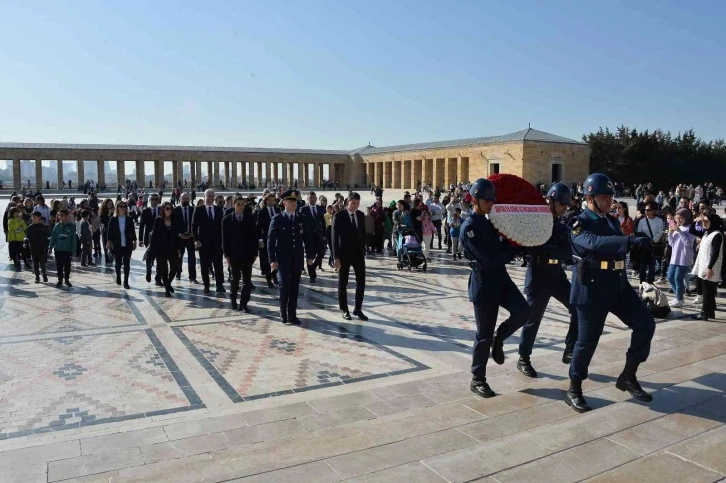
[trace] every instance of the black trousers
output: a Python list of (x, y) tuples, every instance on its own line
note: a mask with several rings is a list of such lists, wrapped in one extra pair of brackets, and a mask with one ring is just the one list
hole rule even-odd
[(343, 311), (348, 311), (347, 294), (347, 287), (349, 279), (349, 275), (351, 266), (355, 273), (356, 286), (355, 299), (355, 306), (354, 310), (361, 311), (365, 289), (365, 259), (362, 255), (358, 255), (353, 260), (341, 259), (341, 264), (338, 275), (338, 292), (339, 308)]
[(221, 247), (216, 249), (202, 246), (200, 249), (200, 255), (202, 278), (204, 286), (209, 288), (210, 284), (210, 279), (209, 275), (212, 270), (214, 271), (215, 280), (217, 288), (223, 288), (224, 280), (224, 271), (222, 261), (222, 256)]
[(46, 262), (47, 256), (45, 251), (40, 252), (31, 252), (34, 273), (38, 278), (41, 271), (46, 276)]
[(63, 251), (55, 250), (56, 263), (58, 280), (68, 280), (70, 275), (72, 253), (67, 251)]
[(81, 262), (84, 263), (92, 262), (92, 245), (93, 241), (91, 240), (86, 242), (82, 242), (81, 255)]
[(121, 274), (121, 268), (123, 264), (124, 277), (124, 281), (128, 281), (129, 274), (130, 270), (130, 262), (132, 251), (130, 246), (125, 247), (118, 247), (114, 250), (115, 266), (115, 271), (118, 278)]
[(92, 233), (93, 244), (94, 250), (95, 253), (100, 254), (101, 252), (101, 230)]
[(279, 286), (280, 302), (280, 312), (282, 320), (290, 320), (295, 318), (296, 314), (300, 281), (303, 267), (305, 260), (293, 260), (291, 262), (279, 265), (277, 273), (277, 278)]
[(161, 255), (156, 255), (157, 267), (158, 272), (165, 287), (169, 287), (174, 276), (177, 272), (180, 260), (176, 256), (165, 254), (159, 254)]
[(182, 257), (177, 265), (177, 269), (176, 273), (179, 277), (181, 276), (182, 266), (183, 265), (182, 261), (185, 250), (187, 254), (188, 266), (188, 274), (190, 280), (196, 279), (196, 255), (195, 246), (193, 238), (191, 238), (187, 240), (180, 240), (180, 249)]
[(550, 299), (553, 297), (565, 307), (569, 310), (570, 315), (569, 328), (565, 340), (565, 352), (572, 353), (577, 339), (578, 327), (577, 311), (569, 305), (569, 300), (571, 289), (571, 285), (568, 279), (557, 279), (552, 281), (551, 287), (546, 290), (531, 290), (527, 295), (527, 301), (532, 309), (532, 313), (525, 324), (522, 329), (521, 339), (519, 347), (519, 355), (523, 357), (529, 357), (532, 352), (538, 330)]
[(245, 307), (248, 303), (250, 299), (251, 289), (252, 284), (251, 280), (252, 270), (252, 262), (235, 260), (233, 258), (231, 265), (232, 276), (230, 297), (232, 300), (236, 299), (240, 284), (240, 279), (242, 279), (242, 287), (240, 299), (240, 306)]
[(530, 316), (531, 310), (524, 297), (511, 279), (504, 284), (499, 295), (499, 300), (491, 300), (474, 304), (474, 314), (477, 328), (473, 348), (473, 356), (471, 370), (473, 376), (480, 380), (486, 380), (486, 367), (494, 337), (494, 332), (500, 306), (510, 313), (510, 317), (500, 324), (497, 333), (499, 337), (506, 339), (524, 325)]
[(435, 232), (438, 240), (438, 249), (442, 249), (442, 239), (441, 234), (442, 224), (442, 220), (432, 220), (432, 222), (435, 228)]
[(715, 299), (717, 291), (718, 283), (706, 280), (702, 280), (702, 287), (703, 297), (702, 308), (702, 312), (710, 318), (715, 318), (716, 303)]
[(315, 255), (313, 264), (308, 266), (307, 269), (310, 279), (311, 280), (315, 280), (317, 276), (316, 270), (323, 258), (325, 253), (324, 236), (315, 236), (314, 246), (315, 250)]

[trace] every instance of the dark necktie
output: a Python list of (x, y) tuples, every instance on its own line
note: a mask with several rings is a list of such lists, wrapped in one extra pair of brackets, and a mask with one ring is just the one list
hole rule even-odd
[(269, 207), (271, 208), (268, 208), (269, 213), (271, 220), (274, 216), (274, 212), (273, 208)]
[(209, 218), (213, 220), (213, 218), (212, 207), (208, 207), (209, 217)]
[(185, 207), (183, 208), (184, 220), (185, 226), (187, 231), (189, 231), (188, 219), (187, 214), (187, 208)]
[(357, 223), (355, 218), (356, 218), (354, 213), (352, 214), (351, 215), (351, 222), (354, 227), (357, 228)]

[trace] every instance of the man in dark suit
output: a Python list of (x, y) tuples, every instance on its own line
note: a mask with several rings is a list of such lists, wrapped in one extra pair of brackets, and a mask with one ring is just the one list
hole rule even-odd
[[(156, 217), (162, 212), (159, 206), (160, 197), (156, 194), (152, 194), (149, 199), (150, 207), (143, 210), (140, 219), (138, 239), (140, 247), (148, 246)], [(154, 257), (148, 254), (146, 261), (146, 278), (147, 282), (151, 282), (151, 272), (154, 262)], [(156, 286), (163, 286), (160, 274), (157, 267), (155, 278)]]
[(116, 280), (117, 285), (121, 285), (121, 267), (123, 264), (124, 278), (123, 284), (124, 288), (129, 289), (128, 281), (130, 270), (130, 262), (132, 251), (135, 250), (137, 243), (136, 233), (133, 220), (127, 216), (127, 206), (126, 202), (122, 201), (117, 203), (116, 208), (116, 215), (109, 222), (109, 229), (108, 240), (106, 248), (114, 253), (115, 262)]
[(247, 204), (245, 198), (239, 197), (234, 200), (234, 211), (223, 218), (222, 227), (223, 252), (232, 272), (232, 277), (230, 293), (230, 298), (232, 309), (237, 310), (237, 294), (241, 277), (243, 282), (239, 307), (243, 312), (250, 313), (248, 306), (252, 286), (251, 281), (252, 265), (257, 257), (258, 243), (256, 231), (256, 221), (251, 206)]
[(267, 250), (271, 268), (277, 271), (280, 294), (280, 315), (283, 323), (300, 324), (296, 314), (299, 285), (306, 254), (308, 267), (313, 263), (314, 255), (311, 249), (310, 234), (306, 234), (304, 219), (296, 213), (297, 207), (297, 195), (291, 190), (284, 193), (283, 198), (286, 211), (275, 216), (270, 224), (267, 240)]
[[(194, 211), (194, 207), (190, 205), (190, 198), (187, 192), (181, 194), (180, 198), (181, 204), (174, 208), (174, 222), (176, 223), (179, 234), (179, 243), (178, 245), (183, 257), (186, 250), (188, 261), (188, 270), (189, 280), (194, 283), (197, 283), (196, 276), (196, 256), (194, 239), (192, 233), (192, 223)], [(176, 276), (177, 280), (181, 278), (182, 263), (180, 258), (178, 265), (178, 270)]]
[(315, 282), (317, 277), (316, 268), (321, 262), (325, 252), (325, 244), (324, 240), (325, 234), (325, 229), (324, 210), (320, 207), (316, 205), (317, 197), (315, 192), (310, 192), (308, 196), (308, 204), (299, 209), (299, 213), (303, 218), (312, 243), (312, 252), (315, 256), (315, 260), (313, 264), (307, 268), (311, 283)]
[(274, 288), (273, 281), (277, 282), (277, 271), (271, 269), (270, 262), (268, 258), (268, 251), (266, 246), (271, 220), (280, 212), (279, 208), (275, 206), (276, 198), (274, 193), (268, 193), (263, 201), (263, 205), (257, 214), (257, 225), (259, 249), (260, 265), (261, 272), (267, 278), (268, 288)]
[(209, 274), (213, 269), (216, 281), (216, 293), (226, 293), (223, 286), (224, 280), (224, 273), (222, 263), (222, 237), (221, 226), (223, 215), (222, 209), (214, 204), (215, 196), (214, 190), (208, 188), (204, 193), (205, 204), (195, 210), (192, 221), (192, 233), (195, 243), (195, 247), (199, 249), (202, 275), (204, 287), (204, 293), (210, 293), (210, 283)]
[(365, 287), (365, 225), (364, 214), (358, 210), (360, 203), (360, 195), (355, 192), (351, 192), (348, 197), (346, 209), (338, 212), (333, 219), (331, 234), (332, 240), (332, 255), (335, 261), (335, 267), (339, 272), (338, 289), (339, 306), (345, 320), (351, 320), (347, 302), (347, 286), (351, 266), (354, 270), (356, 281), (355, 306), (353, 313), (361, 320), (365, 321), (369, 318), (363, 314), (362, 309)]

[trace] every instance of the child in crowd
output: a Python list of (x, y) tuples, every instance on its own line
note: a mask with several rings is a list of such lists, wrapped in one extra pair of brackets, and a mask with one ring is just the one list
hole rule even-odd
[(431, 219), (431, 214), (427, 211), (422, 212), (422, 221), (423, 247), (424, 255), (426, 258), (428, 260), (431, 247), (436, 229)]
[(459, 250), (459, 243), (460, 229), (462, 224), (461, 215), (461, 209), (457, 207), (452, 217), (452, 220), (449, 224), (449, 233), (451, 240), (452, 252), (453, 260), (457, 260), (457, 254), (460, 261), (462, 256)]
[(43, 282), (48, 282), (46, 267), (46, 261), (48, 241), (48, 232), (41, 212), (35, 211), (32, 215), (32, 219), (33, 223), (28, 227), (26, 235), (26, 241), (30, 251), (35, 275), (35, 283), (40, 283), (40, 273), (42, 272)]
[(365, 229), (366, 237), (365, 241), (366, 245), (366, 252), (370, 254), (373, 250), (373, 239), (375, 231), (375, 219), (372, 213), (372, 207), (366, 208), (365, 223)]
[(70, 218), (68, 210), (59, 210), (59, 221), (54, 227), (50, 238), (49, 251), (55, 250), (58, 280), (56, 287), (61, 287), (64, 280), (68, 287), (72, 287), (69, 279), (71, 266), (71, 259), (77, 248), (77, 244), (76, 225)]
[(93, 236), (89, 219), (89, 210), (85, 209), (81, 212), (82, 220), (80, 226), (80, 239), (82, 248), (81, 261), (81, 265), (85, 267), (88, 266), (95, 266), (92, 260), (92, 250)]
[(21, 270), (21, 258), (23, 258), (23, 245), (26, 235), (27, 225), (21, 212), (16, 208), (11, 208), (8, 213), (8, 233), (7, 238), (9, 246), (9, 253), (11, 258), (15, 265), (16, 269)]

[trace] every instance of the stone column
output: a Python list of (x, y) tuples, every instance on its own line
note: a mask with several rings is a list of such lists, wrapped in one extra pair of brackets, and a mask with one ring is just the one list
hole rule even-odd
[(378, 185), (380, 184), (380, 174), (379, 163), (374, 161), (373, 166), (373, 184)]
[(104, 159), (101, 159), (97, 160), (97, 166), (98, 180), (96, 180), (97, 187), (99, 185), (104, 185), (105, 183), (105, 161)]
[(459, 157), (457, 164), (457, 182), (464, 182), (468, 181), (468, 173), (469, 157)]
[(84, 160), (80, 159), (82, 160), (77, 160), (77, 186), (83, 185), (86, 181), (85, 177)]
[(422, 168), (423, 160), (413, 160), (412, 169), (412, 189), (416, 190), (418, 183), (422, 181)]
[(303, 163), (298, 162), (297, 173), (296, 179), (297, 179), (298, 186), (301, 187), (303, 186)]
[(234, 186), (235, 190), (239, 183), (237, 161), (233, 161), (232, 163), (231, 161), (231, 179), (230, 183)]
[(57, 189), (62, 189), (65, 183), (63, 169), (63, 160), (57, 160)]
[(383, 181), (382, 185), (384, 189), (391, 188), (391, 162), (386, 161), (384, 162), (383, 163)]
[(35, 162), (35, 178), (36, 190), (40, 189), (44, 189), (42, 177), (42, 160), (36, 159)]
[(447, 158), (446, 161), (444, 182), (447, 189), (449, 185), (456, 182), (457, 162), (457, 158)]
[(274, 167), (272, 162), (268, 162), (267, 165), (267, 181), (271, 183), (274, 179)]
[(311, 185), (317, 187), (321, 186), (320, 185), (319, 181), (320, 179), (320, 164), (316, 162), (314, 163), (313, 164), (313, 179)]
[(431, 183), (433, 179), (433, 173), (432, 175), (433, 167), (433, 159), (424, 159), (423, 164), (422, 183)]
[(117, 160), (117, 185), (120, 186), (125, 186), (126, 175), (125, 172), (125, 161), (123, 161)]
[(445, 159), (437, 158), (439, 159), (434, 159), (433, 164), (433, 171), (432, 182), (434, 188), (439, 187), (444, 181), (445, 174), (445, 169), (444, 167), (445, 163)]
[(160, 187), (163, 181), (163, 161), (158, 159), (154, 161), (154, 187)]
[(21, 159), (15, 159), (11, 162), (13, 162), (13, 186), (15, 190), (20, 190), (22, 187), (21, 172), (20, 165)]
[(392, 189), (402, 189), (401, 182), (402, 161), (393, 161), (392, 164)]
[(145, 186), (145, 165), (143, 160), (135, 160), (136, 168), (136, 181), (138, 186), (142, 188), (146, 187)]

